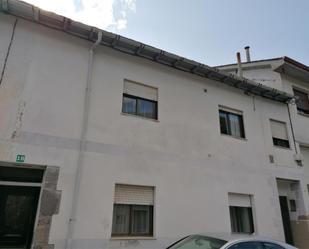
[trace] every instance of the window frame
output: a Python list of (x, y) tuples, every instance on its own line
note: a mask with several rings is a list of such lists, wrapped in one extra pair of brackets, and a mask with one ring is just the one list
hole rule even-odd
[[(230, 136), (236, 138), (242, 139), (246, 139), (246, 134), (245, 130), (243, 113), (241, 112), (237, 113), (232, 111), (225, 110), (225, 108), (219, 108), (219, 117), (220, 133), (224, 135)], [(239, 120), (240, 136), (239, 136), (232, 134), (231, 127), (231, 121), (230, 116), (232, 115), (237, 116), (238, 120)], [(225, 122), (226, 126), (225, 128), (227, 132), (227, 133), (222, 132), (221, 119), (221, 115), (224, 114), (225, 116), (226, 121)]]
[[(231, 226), (231, 232), (234, 234), (254, 234), (255, 232), (255, 226), (254, 222), (253, 207), (249, 207), (233, 206), (229, 205), (230, 218)], [(239, 208), (244, 208), (248, 209), (249, 213), (248, 212), (249, 216), (250, 230), (249, 232), (240, 231), (239, 224), (240, 221), (238, 219), (237, 209), (236, 211), (236, 215), (237, 231), (233, 231), (233, 221), (232, 212), (232, 208), (236, 209)]]
[(294, 96), (297, 96), (296, 92), (301, 93), (299, 94), (306, 95), (307, 97), (307, 101), (308, 109), (304, 109), (298, 105), (297, 100), (296, 102), (296, 106), (298, 113), (306, 115), (309, 115), (309, 92), (303, 89), (301, 89), (297, 87), (293, 87), (293, 92)]
[[(269, 119), (270, 122), (271, 134), (273, 145), (274, 146), (279, 148), (290, 149), (291, 149), (290, 138), (289, 134), (288, 129), (287, 123), (285, 122), (273, 119)], [(273, 135), (272, 129), (271, 122), (274, 122), (283, 124), (285, 127), (287, 139), (283, 139), (275, 137)]]
[[(114, 219), (115, 206), (128, 206), (129, 208), (129, 225), (128, 223), (129, 228), (129, 232), (127, 233), (121, 233), (123, 234), (115, 233), (113, 232), (113, 228), (114, 220), (113, 220), (112, 221), (112, 229), (111, 236), (112, 238), (131, 237), (153, 237), (154, 233), (154, 206), (152, 205), (148, 205), (128, 204), (120, 204), (114, 203), (113, 210), (113, 218)], [(143, 207), (148, 207), (149, 217), (148, 216), (149, 222), (149, 233), (133, 233), (133, 211), (136, 206)]]
[[(125, 93), (123, 93), (122, 98), (122, 113), (127, 115), (131, 115), (141, 117), (147, 119), (154, 120), (158, 120), (158, 101), (148, 99), (133, 95)], [(138, 101), (140, 100), (147, 101), (153, 103), (155, 107), (154, 110), (154, 117), (149, 117), (142, 115), (138, 112)], [(129, 113), (124, 111), (124, 98), (126, 97), (132, 99), (133, 99), (136, 101), (135, 108), (135, 112), (133, 113)]]

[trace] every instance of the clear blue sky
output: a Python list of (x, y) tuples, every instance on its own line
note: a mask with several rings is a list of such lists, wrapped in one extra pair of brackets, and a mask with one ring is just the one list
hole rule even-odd
[(249, 45), (251, 49), (251, 58), (255, 60), (278, 57), (286, 55), (309, 66), (309, 0), (180, 0), (53, 0), (26, 0), (42, 7), (90, 24), (177, 54), (212, 66), (221, 64), (234, 63), (236, 59), (236, 52), (240, 51), (244, 60), (244, 46)]

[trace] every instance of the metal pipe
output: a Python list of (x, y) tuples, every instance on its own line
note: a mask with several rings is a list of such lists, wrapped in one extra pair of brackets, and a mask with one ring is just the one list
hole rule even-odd
[(68, 249), (72, 248), (72, 239), (74, 231), (74, 224), (76, 223), (77, 215), (77, 210), (79, 193), (83, 170), (84, 160), (84, 155), (86, 144), (86, 136), (88, 128), (89, 111), (91, 92), (92, 82), (93, 60), (93, 51), (100, 43), (102, 39), (102, 31), (98, 31), (98, 37), (96, 41), (89, 50), (89, 52), (87, 78), (84, 101), (82, 121), (82, 125), (80, 138), (79, 151), (78, 155), (74, 186), (71, 210), (67, 233), (65, 243), (65, 249)]
[(243, 73), (241, 63), (241, 57), (240, 52), (237, 52), (237, 59), (238, 69), (238, 73), (239, 77), (243, 78), (241, 77), (243, 77)]
[(247, 62), (251, 62), (250, 53), (250, 46), (246, 46), (245, 48), (246, 54), (246, 58)]
[(290, 111), (290, 107), (289, 103), (286, 103), (287, 105), (288, 114), (291, 128), (293, 141), (294, 146), (295, 150), (295, 153), (298, 154), (298, 151), (296, 143), (295, 134), (292, 120)]

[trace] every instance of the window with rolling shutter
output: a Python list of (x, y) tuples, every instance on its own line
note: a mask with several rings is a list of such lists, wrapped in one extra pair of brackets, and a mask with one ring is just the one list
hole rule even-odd
[(158, 99), (158, 89), (153, 87), (134, 82), (125, 79), (124, 84), (123, 96), (122, 109), (122, 113), (125, 113), (140, 116), (147, 118), (153, 119), (157, 119)]
[(250, 234), (254, 233), (254, 225), (252, 209), (252, 196), (243, 194), (239, 194), (229, 193), (228, 197), (230, 214), (231, 224), (231, 229), (233, 233), (243, 233)]
[(296, 100), (297, 110), (302, 113), (309, 114), (309, 100), (308, 93), (306, 92), (295, 89), (293, 89)]
[(146, 186), (127, 185), (121, 184), (115, 184), (114, 206), (113, 215), (112, 236), (153, 236), (153, 217), (154, 195), (154, 187)]
[(276, 146), (287, 148), (291, 148), (290, 147), (287, 130), (286, 123), (279, 121), (274, 120), (270, 120), (271, 131), (272, 133), (273, 144)]

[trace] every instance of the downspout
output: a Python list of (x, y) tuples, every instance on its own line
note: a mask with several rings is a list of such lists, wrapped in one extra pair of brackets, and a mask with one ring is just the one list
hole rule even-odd
[(292, 133), (293, 141), (296, 155), (297, 153), (298, 155), (298, 149), (297, 149), (295, 136), (294, 129), (291, 116), (290, 110), (289, 103), (287, 103), (287, 107), (289, 119)]
[(102, 39), (102, 31), (98, 31), (98, 36), (96, 41), (89, 50), (88, 66), (86, 87), (84, 100), (81, 132), (80, 139), (78, 156), (74, 187), (71, 210), (68, 227), (68, 229), (65, 241), (65, 249), (70, 249), (72, 245), (72, 239), (75, 225), (77, 217), (77, 210), (79, 193), (81, 180), (83, 171), (84, 159), (84, 153), (86, 145), (86, 136), (88, 128), (89, 111), (91, 92), (92, 79), (93, 63), (93, 52), (95, 48), (99, 45)]

